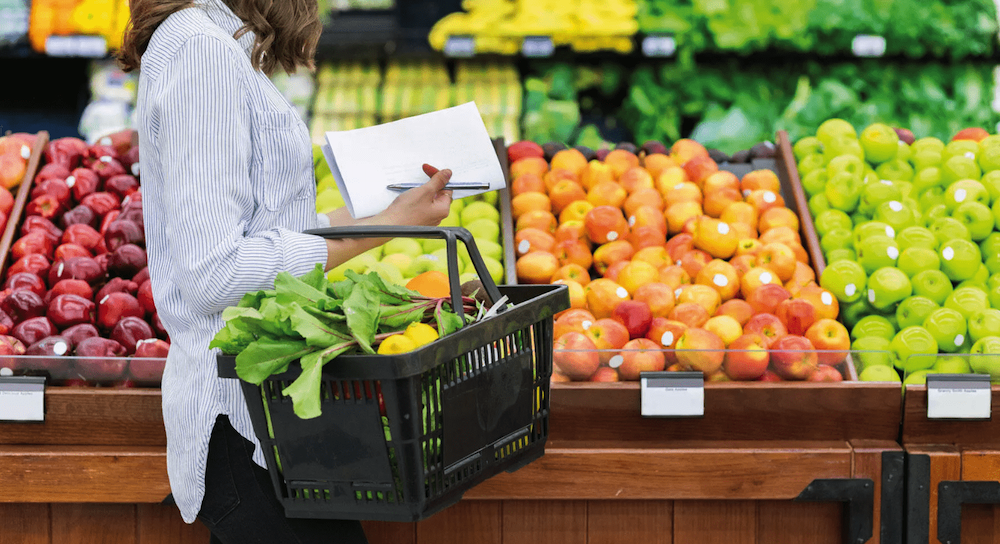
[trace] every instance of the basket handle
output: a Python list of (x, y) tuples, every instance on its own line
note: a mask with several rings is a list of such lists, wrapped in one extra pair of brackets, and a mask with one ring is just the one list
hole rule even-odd
[(459, 282), (457, 240), (461, 240), (466, 247), (476, 271), (491, 303), (498, 301), (501, 295), (482, 259), (471, 233), (464, 228), (458, 227), (385, 226), (350, 226), (308, 230), (304, 232), (328, 239), (357, 238), (387, 238), (398, 237), (436, 239), (444, 239), (446, 243), (448, 274), (449, 278), (453, 310), (461, 319), (464, 327), (464, 316), (461, 287)]

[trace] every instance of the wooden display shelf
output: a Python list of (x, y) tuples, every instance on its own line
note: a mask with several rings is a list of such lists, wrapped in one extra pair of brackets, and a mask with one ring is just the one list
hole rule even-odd
[[(902, 433), (902, 443), (908, 455), (907, 493), (910, 518), (907, 528), (907, 543), (1000, 543), (1000, 421), (996, 417), (983, 421), (959, 421), (931, 420), (927, 418), (927, 387), (911, 385), (906, 387)], [(1000, 386), (994, 385), (992, 389), (992, 406), (1000, 406)]]

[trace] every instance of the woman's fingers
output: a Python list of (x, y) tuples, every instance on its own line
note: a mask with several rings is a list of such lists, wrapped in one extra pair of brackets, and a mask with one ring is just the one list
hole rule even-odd
[(428, 177), (432, 177), (440, 171), (437, 168), (428, 164), (422, 164), (422, 168), (424, 172)]

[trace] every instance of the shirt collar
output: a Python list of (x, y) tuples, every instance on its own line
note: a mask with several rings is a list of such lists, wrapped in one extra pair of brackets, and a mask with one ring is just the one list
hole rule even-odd
[[(232, 10), (221, 0), (195, 0), (195, 4), (204, 10), (212, 21), (230, 36), (233, 36), (238, 30), (244, 26), (244, 22), (232, 12)], [(251, 54), (256, 37), (253, 31), (248, 31), (241, 36), (236, 41), (246, 53), (249, 57)]]

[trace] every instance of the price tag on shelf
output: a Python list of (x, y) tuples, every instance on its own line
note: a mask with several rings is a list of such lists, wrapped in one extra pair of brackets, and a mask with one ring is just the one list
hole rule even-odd
[(522, 43), (522, 52), (525, 57), (535, 58), (550, 57), (554, 54), (555, 47), (551, 37), (545, 36), (527, 36)]
[(642, 39), (641, 48), (645, 57), (672, 57), (676, 52), (676, 42), (674, 37), (670, 35), (648, 35)]
[(77, 35), (73, 36), (50, 36), (46, 39), (45, 48), (47, 54), (51, 56), (60, 57), (74, 57), (97, 58), (105, 57), (108, 53), (107, 40), (101, 36), (84, 36)]
[(991, 416), (991, 384), (989, 375), (971, 374), (927, 374), (928, 405), (927, 414), (928, 419), (953, 419), (988, 420)]
[(704, 375), (699, 372), (642, 372), (641, 377), (641, 416), (646, 417), (704, 417)]
[(445, 44), (444, 50), (444, 54), (449, 57), (460, 58), (467, 58), (475, 55), (475, 40), (473, 36), (469, 35), (457, 35), (453, 36), (449, 36)]
[(885, 37), (873, 35), (857, 35), (852, 42), (852, 51), (855, 56), (860, 57), (883, 57), (886, 51), (886, 42)]
[(44, 422), (44, 400), (45, 378), (32, 376), (2, 376), (0, 380), (0, 421), (27, 422)]

